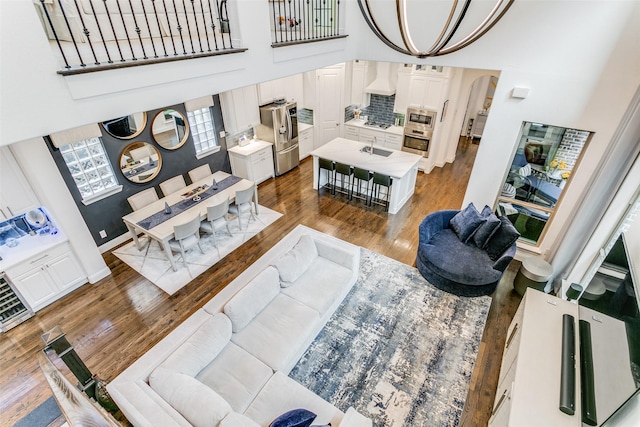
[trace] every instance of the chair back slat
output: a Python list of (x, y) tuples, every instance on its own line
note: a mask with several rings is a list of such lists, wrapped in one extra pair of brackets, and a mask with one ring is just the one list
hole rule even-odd
[(242, 204), (251, 202), (253, 198), (254, 194), (254, 192), (255, 184), (250, 187), (244, 190), (241, 190), (236, 192), (235, 203), (236, 205), (240, 205)]
[(229, 199), (225, 199), (224, 201), (215, 205), (207, 207), (207, 221), (213, 221), (224, 216), (228, 212), (229, 204)]

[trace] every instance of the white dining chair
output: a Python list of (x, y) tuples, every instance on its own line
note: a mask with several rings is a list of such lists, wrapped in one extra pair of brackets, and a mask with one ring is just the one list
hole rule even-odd
[(186, 188), (186, 183), (182, 175), (178, 175), (163, 182), (159, 184), (160, 188), (162, 192), (165, 197), (169, 195), (179, 191)]
[(192, 183), (198, 181), (211, 175), (212, 175), (212, 173), (209, 164), (204, 164), (188, 172), (188, 174), (192, 182)]
[(200, 230), (213, 235), (214, 244), (218, 250), (218, 246), (216, 236), (216, 230), (225, 226), (229, 235), (233, 236), (230, 230), (227, 216), (229, 208), (229, 199), (227, 198), (221, 202), (207, 207), (207, 216), (200, 226)]
[(241, 216), (248, 212), (250, 216), (247, 222), (247, 228), (251, 219), (257, 220), (257, 219), (253, 212), (254, 206), (253, 200), (255, 189), (255, 182), (253, 185), (245, 190), (236, 191), (235, 202), (229, 206), (229, 213), (237, 215), (240, 228), (242, 231), (242, 225)]
[[(199, 233), (201, 221), (202, 220), (199, 214), (188, 222), (174, 226), (174, 237), (168, 241), (171, 251), (180, 252), (182, 257), (184, 266), (187, 267), (186, 254), (186, 250), (191, 248), (197, 246), (202, 254), (205, 254), (200, 243), (200, 233)], [(178, 271), (175, 267), (173, 271)]]
[(136, 211), (147, 206), (155, 201), (159, 200), (158, 195), (154, 187), (150, 187), (127, 198), (128, 201), (133, 210)]

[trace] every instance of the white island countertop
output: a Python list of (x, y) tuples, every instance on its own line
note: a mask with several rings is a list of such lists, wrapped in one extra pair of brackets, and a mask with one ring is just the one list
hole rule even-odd
[(402, 178), (415, 168), (422, 157), (411, 153), (383, 148), (375, 147), (375, 148), (393, 153), (387, 157), (375, 154), (371, 154), (360, 151), (363, 147), (368, 147), (369, 144), (338, 137), (315, 150), (310, 153), (313, 157), (319, 157), (347, 164), (361, 168), (391, 176), (393, 178)]
[(257, 139), (253, 139), (255, 140), (250, 140), (249, 144), (242, 146), (238, 145), (230, 148), (227, 151), (246, 157), (251, 155), (265, 148), (273, 145), (272, 143)]

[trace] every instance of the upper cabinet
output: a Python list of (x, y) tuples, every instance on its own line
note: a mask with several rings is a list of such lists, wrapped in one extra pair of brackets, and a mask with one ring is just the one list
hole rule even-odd
[(369, 63), (366, 61), (359, 61), (357, 60), (353, 62), (352, 72), (350, 104), (363, 107), (369, 105), (370, 101), (370, 94), (365, 93), (365, 89), (371, 81), (372, 72), (369, 72)]
[(296, 101), (300, 107), (303, 102), (303, 74), (298, 74), (296, 75), (290, 76), (258, 84), (258, 91), (259, 105), (263, 105), (271, 103), (275, 100), (284, 98), (288, 101)]
[(252, 85), (232, 90), (220, 94), (221, 106), (225, 127), (226, 133), (236, 133), (250, 128), (260, 123), (258, 100), (258, 93), (255, 85)]
[(406, 114), (407, 107), (418, 107), (432, 110), (441, 111), (443, 103), (446, 97), (448, 78), (445, 76), (449, 75), (443, 71), (440, 73), (423, 70), (407, 72), (405, 67), (398, 72), (398, 82), (394, 107), (394, 112), (402, 114)]
[(0, 220), (4, 219), (8, 219), (34, 209), (37, 209), (40, 205), (36, 196), (21, 170), (9, 148), (3, 145), (0, 149)]

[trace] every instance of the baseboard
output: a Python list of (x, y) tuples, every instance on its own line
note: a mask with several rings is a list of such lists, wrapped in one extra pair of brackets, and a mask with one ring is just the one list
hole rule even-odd
[(111, 274), (111, 270), (107, 267), (105, 267), (105, 268), (91, 275), (87, 278), (90, 283), (93, 284), (106, 277), (110, 275)]
[(111, 250), (112, 249), (131, 239), (131, 233), (127, 232), (109, 241), (98, 247), (99, 250), (101, 254)]

